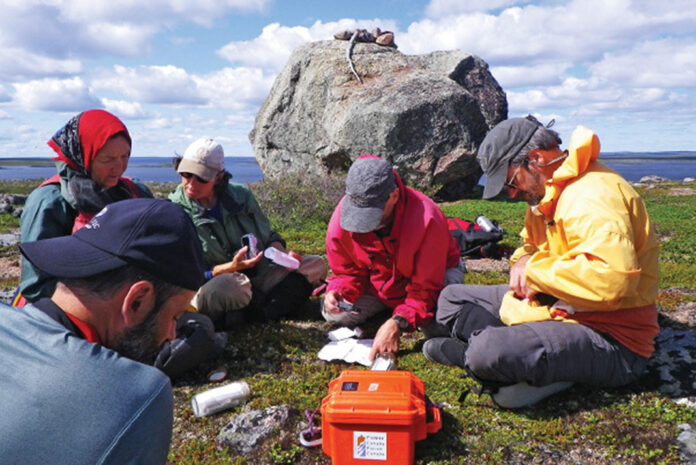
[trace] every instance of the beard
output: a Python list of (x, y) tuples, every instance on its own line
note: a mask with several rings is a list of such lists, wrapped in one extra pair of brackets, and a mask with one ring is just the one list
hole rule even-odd
[(128, 328), (124, 331), (114, 349), (119, 354), (132, 360), (151, 365), (153, 364), (160, 350), (161, 345), (158, 340), (157, 335), (157, 318), (161, 306), (158, 305), (150, 311), (143, 322), (137, 326)]
[(535, 171), (529, 171), (532, 181), (529, 190), (525, 190), (523, 194), (523, 198), (530, 206), (534, 206), (538, 205), (545, 195), (545, 179)]

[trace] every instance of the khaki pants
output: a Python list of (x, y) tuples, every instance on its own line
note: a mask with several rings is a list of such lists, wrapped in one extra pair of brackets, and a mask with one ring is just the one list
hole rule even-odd
[[(211, 279), (200, 288), (191, 301), (191, 305), (201, 313), (208, 315), (215, 321), (222, 317), (227, 312), (239, 310), (247, 306), (251, 301), (254, 288), (266, 294), (290, 273), (286, 268), (275, 265), (271, 265), (267, 273), (260, 279), (251, 280), (245, 274), (236, 272), (219, 275)], [(310, 283), (315, 286), (325, 279), (327, 272), (326, 262), (319, 256), (313, 254), (303, 257), (300, 267), (295, 271), (305, 276)]]

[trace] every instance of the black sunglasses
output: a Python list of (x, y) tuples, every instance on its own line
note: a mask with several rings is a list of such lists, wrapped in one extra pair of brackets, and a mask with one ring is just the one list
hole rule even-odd
[(210, 180), (205, 180), (200, 177), (200, 176), (192, 174), (192, 173), (185, 172), (181, 172), (180, 175), (186, 179), (190, 179), (193, 177), (195, 177), (199, 183), (206, 184), (210, 182)]

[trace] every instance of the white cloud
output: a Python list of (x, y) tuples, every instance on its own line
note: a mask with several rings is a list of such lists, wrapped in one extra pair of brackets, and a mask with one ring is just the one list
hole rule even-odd
[(614, 114), (623, 112), (648, 114), (652, 112), (665, 110), (674, 111), (679, 108), (683, 110), (688, 109), (693, 104), (693, 100), (661, 88), (639, 88), (623, 87), (594, 78), (587, 79), (567, 78), (560, 85), (522, 91), (508, 91), (507, 96), (511, 115), (533, 111), (547, 111), (565, 109), (575, 116), (582, 117), (597, 116), (605, 114)]
[(82, 72), (82, 64), (80, 60), (72, 59), (58, 59), (37, 54), (15, 47), (0, 47), (0, 79), (11, 80), (17, 79), (53, 76), (65, 76)]
[(371, 30), (378, 26), (384, 30), (396, 30), (394, 21), (377, 19), (365, 20), (342, 19), (335, 22), (324, 23), (317, 21), (309, 28), (303, 26), (289, 27), (274, 23), (265, 26), (259, 36), (249, 41), (237, 41), (229, 43), (217, 51), (218, 55), (232, 62), (251, 67), (259, 67), (268, 71), (277, 72), (282, 69), (293, 50), (304, 43), (319, 40), (331, 40), (336, 32), (359, 28)]
[(0, 110), (0, 120), (3, 120), (12, 119), (11, 115), (5, 111), (1, 109)]
[(113, 68), (113, 73), (105, 74), (95, 79), (93, 83), (95, 88), (118, 92), (137, 101), (147, 103), (172, 104), (201, 105), (206, 103), (194, 79), (183, 69), (172, 65), (162, 66), (141, 66), (134, 68), (117, 65)]
[(670, 38), (640, 43), (628, 51), (612, 52), (606, 53), (602, 60), (589, 67), (593, 74), (607, 81), (621, 82), (630, 85), (640, 87), (696, 87), (696, 42), (693, 38), (685, 39)]
[[(4, 75), (16, 76), (25, 74), (29, 76), (70, 74), (78, 72), (79, 58), (102, 56), (106, 53), (118, 56), (141, 56), (150, 52), (154, 34), (182, 23), (194, 23), (210, 27), (215, 20), (229, 13), (263, 12), (271, 0), (126, 0), (115, 2), (111, 0), (3, 0), (0, 18), (0, 50), (5, 50), (0, 56), (0, 78)], [(32, 66), (38, 63), (44, 71), (38, 70), (32, 74)], [(8, 55), (17, 61), (2, 59)]]
[(683, 11), (676, 8), (666, 8), (661, 4), (646, 2), (591, 0), (572, 0), (562, 4), (554, 2), (551, 6), (528, 5), (508, 8), (496, 15), (477, 13), (444, 16), (436, 20), (426, 19), (412, 23), (405, 34), (396, 37), (401, 49), (407, 53), (426, 53), (434, 50), (449, 49), (460, 49), (477, 54), (490, 63), (498, 66), (528, 64), (540, 60), (545, 61), (561, 59), (575, 63), (599, 59), (607, 49), (632, 46), (647, 35), (674, 34), (687, 31), (693, 32), (696, 21), (696, 2), (680, 1)]
[(435, 18), (479, 11), (488, 11), (506, 7), (522, 3), (527, 3), (532, 0), (469, 0), (465, 1), (459, 0), (431, 0), (426, 7), (426, 15)]
[(496, 66), (489, 68), (492, 74), (503, 88), (557, 84), (561, 82), (565, 76), (566, 72), (573, 64), (559, 60), (555, 62), (543, 63), (527, 66)]
[(175, 20), (193, 21), (199, 24), (210, 25), (214, 19), (230, 12), (263, 12), (271, 0), (150, 0), (146, 1), (138, 0), (121, 0), (117, 2), (110, 0), (60, 0), (61, 16), (69, 20), (87, 24), (92, 21), (101, 19), (118, 22), (126, 21), (146, 23), (153, 22), (160, 23)]
[(101, 99), (104, 109), (122, 118), (136, 119), (145, 118), (147, 115), (141, 104), (136, 102), (130, 102), (118, 100), (114, 100), (106, 98)]
[(113, 23), (105, 21), (80, 25), (79, 39), (83, 48), (88, 52), (98, 54), (107, 53), (119, 56), (139, 56), (151, 51), (151, 40), (158, 29), (154, 25), (144, 24)]
[(167, 129), (173, 127), (173, 123), (167, 118), (160, 117), (162, 118), (156, 118), (151, 120), (146, 124), (146, 128), (156, 130), (163, 129)]
[[(33, 62), (54, 62), (67, 61), (60, 66), (74, 68), (66, 72), (75, 72), (75, 62), (79, 63), (79, 59), (103, 55), (105, 53), (121, 56), (135, 56), (148, 52), (153, 35), (162, 28), (162, 23), (155, 21), (139, 21), (137, 13), (129, 21), (91, 16), (83, 21), (68, 17), (64, 13), (66, 5), (61, 2), (37, 2), (28, 1), (19, 5), (5, 6), (0, 21), (0, 49), (7, 49), (21, 63), (29, 61), (24, 67), (30, 69)], [(48, 74), (66, 73), (65, 69), (60, 69), (56, 72), (44, 71)], [(86, 15), (92, 14), (91, 5), (84, 10)]]
[(76, 77), (69, 79), (57, 79), (49, 78), (14, 84), (15, 90), (15, 96), (14, 100), (22, 109), (67, 112), (73, 112), (82, 111), (89, 108), (101, 107), (101, 103), (81, 78)]
[(193, 77), (202, 95), (213, 105), (220, 108), (251, 112), (256, 111), (268, 93), (275, 79), (274, 75), (265, 74), (263, 70), (243, 67), (237, 68), (225, 68), (219, 71), (206, 75), (201, 75)]

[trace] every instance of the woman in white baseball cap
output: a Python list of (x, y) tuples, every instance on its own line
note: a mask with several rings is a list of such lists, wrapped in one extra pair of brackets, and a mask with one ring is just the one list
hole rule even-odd
[[(211, 317), (217, 328), (230, 328), (245, 320), (278, 319), (297, 309), (309, 298), (314, 287), (320, 284), (326, 276), (327, 268), (323, 259), (317, 255), (301, 256), (293, 251), (286, 251), (286, 244), (279, 234), (272, 230), (269, 222), (248, 186), (229, 182), (232, 176), (224, 167), (224, 151), (220, 144), (209, 138), (202, 138), (193, 142), (180, 157), (175, 158), (175, 169), (181, 176), (181, 183), (168, 198), (184, 208), (195, 224), (204, 253), (207, 266), (205, 274), (206, 281), (191, 302), (198, 311)], [(269, 247), (274, 247), (299, 261), (299, 268), (291, 270), (273, 263), (264, 257), (263, 250)]]

